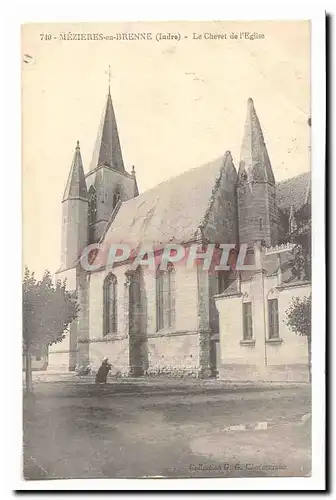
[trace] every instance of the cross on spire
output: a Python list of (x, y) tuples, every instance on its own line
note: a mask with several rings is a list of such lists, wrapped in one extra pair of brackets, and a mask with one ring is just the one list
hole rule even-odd
[(109, 64), (108, 69), (108, 70), (104, 72), (108, 75), (108, 88), (110, 94), (110, 87), (112, 75), (111, 71), (111, 67)]

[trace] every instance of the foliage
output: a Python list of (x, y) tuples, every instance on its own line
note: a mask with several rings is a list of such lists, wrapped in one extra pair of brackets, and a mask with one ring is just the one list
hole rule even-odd
[(297, 297), (293, 298), (293, 300), (290, 306), (286, 311), (286, 319), (285, 321), (288, 327), (295, 333), (302, 336), (306, 336), (310, 341), (311, 333), (311, 295), (301, 298)]
[(295, 277), (300, 280), (311, 280), (311, 220), (305, 220), (295, 232), (291, 234), (291, 238), (290, 239), (295, 245), (293, 252), (292, 272)]
[(54, 285), (49, 271), (46, 270), (41, 280), (37, 281), (33, 273), (26, 266), (23, 281), (23, 346), (25, 350), (37, 347), (49, 345), (59, 342), (63, 340), (70, 324), (77, 316), (79, 309), (75, 296), (66, 290), (66, 281), (57, 280)]

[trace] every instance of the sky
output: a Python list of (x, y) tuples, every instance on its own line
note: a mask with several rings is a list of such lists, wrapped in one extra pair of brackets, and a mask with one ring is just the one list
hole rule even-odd
[[(108, 67), (111, 66), (111, 93), (117, 121), (125, 167), (129, 172), (134, 164), (140, 193), (171, 177), (215, 159), (230, 150), (237, 169), (238, 165), (248, 98), (253, 98), (277, 182), (310, 169), (310, 128), (307, 123), (310, 112), (310, 25), (308, 21), (221, 22), (126, 23), (28, 24), (22, 27), (22, 160), (23, 192), (23, 262), (39, 276), (48, 268), (53, 274), (60, 266), (61, 232), (61, 202), (77, 140), (80, 141), (84, 170), (88, 171), (108, 88)], [(108, 36), (126, 32), (152, 33), (153, 40), (60, 40), (60, 33), (101, 33)], [(156, 33), (180, 33), (181, 40), (155, 40)], [(260, 39), (239, 39), (242, 32), (264, 34)], [(212, 40), (203, 38), (205, 33), (226, 34), (227, 38)], [(193, 32), (203, 37), (194, 39)], [(233, 34), (238, 34), (238, 38), (229, 38)]]

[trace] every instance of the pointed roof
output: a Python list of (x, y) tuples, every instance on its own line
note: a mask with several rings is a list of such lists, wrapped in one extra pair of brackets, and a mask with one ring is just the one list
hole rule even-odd
[(79, 143), (79, 141), (77, 141), (75, 152), (68, 178), (62, 201), (69, 199), (79, 199), (88, 200), (87, 190), (84, 173)]
[(110, 92), (110, 87), (109, 89), (107, 98), (97, 136), (96, 142), (90, 167), (90, 171), (103, 164), (123, 172), (125, 171), (124, 166), (121, 149), (115, 115)]
[(270, 160), (268, 154), (259, 120), (255, 110), (253, 101), (250, 97), (247, 102), (247, 114), (245, 123), (244, 134), (242, 145), (238, 176), (240, 180), (254, 181), (275, 183), (275, 181)]

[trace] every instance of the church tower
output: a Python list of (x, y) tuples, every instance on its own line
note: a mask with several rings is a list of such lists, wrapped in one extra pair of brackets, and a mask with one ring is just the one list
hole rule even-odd
[(89, 172), (86, 174), (89, 208), (88, 212), (89, 238), (90, 243), (97, 242), (101, 237), (113, 211), (118, 208), (117, 206), (119, 201), (125, 201), (138, 195), (138, 189), (136, 180), (134, 166), (131, 173), (125, 170), (115, 114), (114, 110), (109, 86), (108, 92), (98, 133)]
[(72, 268), (76, 265), (78, 259), (82, 251), (88, 245), (88, 196), (83, 167), (79, 143), (78, 140), (74, 155), (62, 201), (62, 234), (61, 257), (61, 269), (64, 270)]
[(239, 240), (240, 244), (245, 243), (252, 245), (254, 241), (263, 240), (267, 247), (277, 243), (278, 233), (278, 211), (275, 196), (275, 180), (270, 160), (268, 154), (259, 120), (255, 110), (253, 100), (249, 97), (247, 105), (247, 114), (244, 131), (238, 175), (237, 191), (239, 234)]

